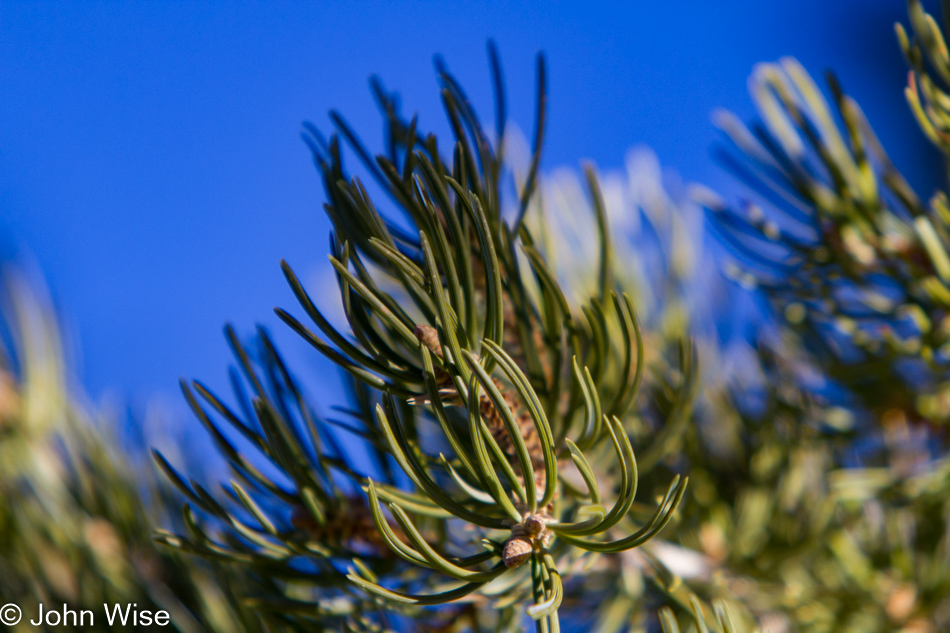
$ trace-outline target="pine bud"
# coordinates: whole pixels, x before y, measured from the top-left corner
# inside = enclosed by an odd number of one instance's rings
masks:
[[[511,528],[511,536],[505,543],[502,553],[502,559],[507,568],[512,568],[524,564],[534,551],[535,545],[543,540],[546,524],[544,518],[538,514],[531,514],[520,523]]]
[[[420,324],[415,326],[414,333],[417,339],[433,354],[441,358],[443,356],[441,344],[437,329],[429,325],[424,324]]]
[[[511,568],[518,567],[525,563],[531,555],[534,549],[533,545],[528,539],[521,537],[511,537],[505,542],[502,554],[502,559],[506,567]]]

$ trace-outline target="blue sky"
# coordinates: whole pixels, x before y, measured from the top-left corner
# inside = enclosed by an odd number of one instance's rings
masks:
[[[586,157],[605,169],[620,167],[629,146],[651,145],[665,166],[728,194],[732,183],[708,157],[716,134],[708,115],[718,106],[751,116],[745,81],[754,63],[793,54],[817,77],[832,67],[864,108],[895,161],[922,195],[930,196],[941,168],[917,131],[901,97],[906,70],[893,34],[893,21],[905,18],[902,1],[799,0],[778,2],[631,2],[610,4],[430,2],[195,3],[191,2],[0,3],[0,255],[31,260],[43,271],[80,347],[80,379],[95,399],[110,391],[130,401],[175,392],[181,374],[222,386],[229,358],[220,327],[229,320],[246,334],[259,322],[280,332],[279,341],[311,369],[327,368],[278,324],[272,306],[296,307],[277,266],[283,256],[307,277],[326,266],[327,229],[317,175],[298,133],[303,119],[327,128],[326,111],[336,107],[373,142],[382,130],[366,82],[372,72],[401,93],[404,111],[418,110],[425,128],[443,129],[431,57],[441,52],[485,119],[492,115],[484,42],[493,36],[502,52],[512,120],[531,130],[535,51],[548,53],[550,119],[543,167],[574,165]]]

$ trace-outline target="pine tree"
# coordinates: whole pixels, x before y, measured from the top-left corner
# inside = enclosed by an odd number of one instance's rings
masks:
[[[259,333],[256,358],[228,333],[250,394],[235,381],[238,412],[196,382],[184,393],[236,471],[234,502],[228,508],[188,485],[159,457],[162,466],[209,520],[192,539],[168,538],[186,549],[247,560],[254,572],[282,578],[302,609],[329,628],[522,631],[525,611],[540,632],[571,628],[605,631],[694,628],[730,631],[939,631],[950,624],[947,468],[942,452],[947,399],[950,209],[942,191],[924,205],[892,165],[857,104],[829,77],[830,101],[793,58],[755,68],[750,86],[761,118],[750,128],[729,113],[717,117],[732,146],[721,151],[722,162],[748,187],[749,196],[736,207],[698,186],[691,198],[640,207],[659,235],[658,282],[630,275],[630,243],[610,228],[616,213],[593,166],[583,169],[586,194],[558,201],[538,170],[545,128],[545,64],[539,56],[536,123],[530,158],[520,165],[507,160],[506,100],[497,52],[488,47],[496,98],[492,140],[456,79],[437,61],[442,100],[454,136],[448,144],[421,130],[376,79],[371,85],[385,121],[385,152],[374,157],[339,113],[330,113],[336,132],[328,138],[308,124],[305,137],[323,180],[332,232],[329,252],[350,331],[334,328],[286,262],[282,269],[311,325],[281,308],[277,316],[349,374],[351,397],[345,421],[323,420],[308,406],[266,333]],[[730,275],[765,298],[782,328],[760,334],[745,351],[744,375],[700,374],[697,351],[721,367],[733,356],[706,327],[682,263],[704,241],[675,228],[697,203],[706,208],[729,259]],[[934,20],[914,0],[909,4],[913,37],[898,25],[898,38],[911,67],[907,98],[928,138],[946,152],[950,147],[950,97],[938,86],[950,76],[945,40]],[[210,408],[255,445],[291,485],[282,487],[234,449],[205,408]],[[352,459],[331,428],[343,429],[373,456],[370,465]],[[373,199],[363,181],[343,167],[346,146],[384,198]],[[220,529],[243,539],[227,547],[213,538]],[[730,296],[714,277],[704,287]]]
[[[602,174],[589,163],[576,173],[545,174],[540,167],[546,124],[546,65],[538,56],[535,128],[529,145],[509,123],[500,56],[489,44],[489,67],[494,88],[494,130],[485,129],[461,85],[440,58],[435,64],[452,138],[438,139],[401,112],[399,99],[375,78],[370,84],[385,124],[383,151],[375,155],[339,113],[331,112],[331,136],[306,123],[304,136],[323,184],[331,230],[329,255],[346,324],[337,324],[286,261],[280,265],[299,306],[275,311],[283,322],[341,369],[345,400],[317,407],[263,328],[249,341],[225,329],[234,357],[230,396],[219,396],[199,381],[182,382],[184,397],[230,467],[233,479],[221,492],[208,490],[155,451],[155,462],[186,502],[180,520],[167,517],[171,496],[157,481],[139,485],[118,457],[69,414],[58,431],[75,450],[61,456],[31,434],[32,363],[6,363],[0,377],[0,418],[10,456],[45,455],[58,465],[55,486],[23,459],[0,460],[0,486],[5,497],[0,582],[1,596],[67,596],[70,587],[92,600],[173,597],[183,610],[178,629],[294,631],[657,631],[813,633],[933,633],[950,630],[950,466],[945,422],[950,418],[950,203],[944,190],[925,197],[913,191],[886,154],[861,109],[832,75],[825,91],[791,57],[756,66],[749,84],[759,117],[748,124],[728,112],[715,115],[724,136],[716,156],[746,189],[735,203],[703,187],[670,181],[649,152],[632,153],[626,175]],[[910,67],[906,99],[927,139],[950,155],[950,63],[945,32],[916,0],[909,0],[909,29],[897,24],[897,41]],[[751,294],[767,306],[766,320],[751,339],[723,336],[720,328],[737,298]],[[59,385],[41,400],[77,412]],[[143,555],[164,573],[150,576],[134,565]],[[148,516],[166,525],[146,544]]]
[[[103,612],[103,604],[136,605],[142,610],[167,612],[173,628],[183,633],[261,631],[260,618],[242,604],[243,594],[254,589],[241,570],[189,559],[168,548],[159,548],[149,537],[154,523],[170,521],[179,511],[171,490],[148,472],[134,467],[127,455],[122,454],[107,421],[91,411],[73,391],[60,325],[44,291],[19,269],[3,269],[3,308],[0,331],[9,335],[10,349],[0,348],[0,538],[0,596],[4,605],[0,618],[6,626],[10,604],[20,607],[19,630],[34,630],[40,602],[47,611],[65,604],[77,614],[86,609],[93,617],[83,620],[83,630],[147,630],[152,627],[110,626]],[[39,627],[45,630],[69,628],[76,620]]]

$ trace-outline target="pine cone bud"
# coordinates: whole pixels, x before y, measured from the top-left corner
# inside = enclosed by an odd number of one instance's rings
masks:
[[[442,348],[437,329],[429,325],[423,324],[418,324],[414,329],[414,333],[417,339],[433,354],[442,359]]]
[[[525,563],[531,555],[534,548],[532,543],[524,537],[511,537],[505,542],[502,554],[502,559],[506,567],[511,568],[518,567]]]
[[[537,538],[544,530],[546,526],[544,518],[538,514],[532,514],[525,518],[522,524],[527,535],[532,538]]]
[[[502,553],[502,559],[507,568],[518,567],[526,562],[533,552],[536,544],[542,541],[546,525],[545,520],[540,514],[531,514],[520,523],[511,528],[512,535],[505,543]]]

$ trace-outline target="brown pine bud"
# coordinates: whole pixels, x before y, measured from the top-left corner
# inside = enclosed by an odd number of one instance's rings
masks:
[[[526,562],[533,552],[533,544],[528,539],[521,537],[511,537],[505,542],[502,554],[502,559],[506,567],[511,568],[519,567]]]
[[[538,514],[532,514],[525,518],[522,524],[526,535],[532,538],[537,538],[544,530],[546,526],[544,518]]]
[[[520,523],[512,526],[511,531],[512,536],[506,541],[502,553],[502,559],[507,568],[512,568],[524,564],[531,555],[536,545],[544,540],[546,524],[544,517],[538,514],[530,514]]]
[[[414,329],[414,333],[417,339],[433,354],[441,358],[443,357],[442,348],[437,329],[429,325],[423,324],[418,324]]]

